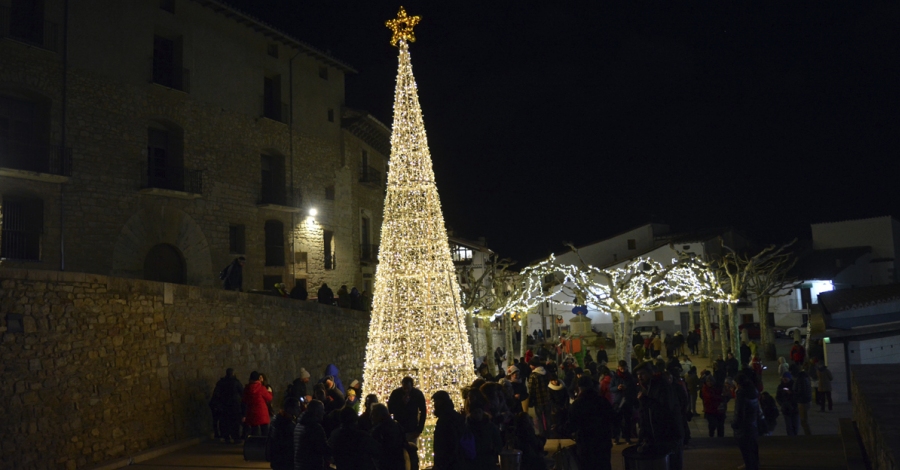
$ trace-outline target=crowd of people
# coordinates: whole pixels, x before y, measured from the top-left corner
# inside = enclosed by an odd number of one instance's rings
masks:
[[[523,470],[547,470],[544,448],[547,438],[573,438],[577,443],[571,452],[581,468],[610,469],[611,450],[615,445],[635,445],[639,454],[668,455],[671,470],[683,469],[683,451],[691,439],[689,422],[702,414],[707,421],[709,437],[724,437],[728,402],[734,402],[731,426],[748,470],[759,469],[758,437],[774,433],[779,416],[783,416],[787,435],[810,434],[807,412],[814,398],[821,411],[831,408],[831,371],[815,357],[808,358],[798,341],[791,352],[791,362],[779,357],[778,374],[782,377],[774,396],[763,389],[761,366],[755,354],[741,354],[743,365],[730,352],[711,361],[711,368],[699,372],[686,354],[678,355],[680,343],[666,348],[668,361],[656,353],[610,364],[604,350],[583,355],[584,368],[572,355],[542,347],[493,372],[486,359],[476,363],[477,380],[461,389],[462,409],[457,409],[448,391],[438,391],[430,397],[437,423],[433,434],[434,470],[494,469],[503,448],[521,450]],[[364,393],[358,379],[345,388],[333,363],[311,387],[309,372],[301,368],[298,378],[286,387],[280,412],[272,408],[273,392],[263,373],[251,372],[247,386],[242,386],[230,368],[216,385],[211,401],[216,439],[237,443],[251,436],[268,436],[268,458],[273,469],[322,470],[332,464],[339,469],[418,469],[417,441],[424,429],[428,413],[426,397],[407,376],[387,398]],[[498,364],[507,363],[507,354],[499,348],[493,353]]]

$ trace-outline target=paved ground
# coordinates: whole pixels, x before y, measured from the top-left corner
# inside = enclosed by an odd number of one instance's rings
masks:
[[[851,404],[835,404],[833,412],[820,413],[816,407],[810,412],[809,419],[813,436],[787,437],[781,418],[773,436],[759,439],[762,468],[767,470],[796,469],[836,470],[846,468],[843,448],[839,432],[838,418],[852,418]],[[259,469],[270,468],[267,462],[244,462],[241,447],[210,441],[140,463],[133,464],[130,468],[138,470]],[[705,420],[697,416],[691,423],[692,444],[685,452],[685,468],[693,470],[717,470],[735,468],[742,463],[739,451],[732,437],[730,426],[726,425],[726,438],[709,438]],[[775,362],[766,362],[763,377],[765,389],[773,394],[778,380]],[[615,470],[625,469],[621,454],[626,445],[614,446],[612,462]],[[572,441],[549,440],[545,448],[551,456],[559,447],[571,445]],[[786,356],[791,343],[790,340],[777,340],[778,354]],[[694,365],[700,370],[708,366],[708,359],[693,357]],[[698,399],[698,409],[703,409]],[[732,415],[729,408],[728,422]]]

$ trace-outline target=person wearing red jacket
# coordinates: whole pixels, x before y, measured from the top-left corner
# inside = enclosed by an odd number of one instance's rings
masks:
[[[724,437],[724,425],[726,414],[725,407],[723,403],[723,389],[717,385],[713,377],[710,375],[706,377],[706,381],[701,390],[701,396],[703,404],[703,410],[708,423],[709,437],[714,437],[714,434],[720,437]]]
[[[806,353],[805,348],[798,342],[800,341],[795,341],[790,351],[790,355],[791,359],[794,363],[798,365],[802,365],[806,357]]]
[[[267,436],[270,419],[268,404],[272,401],[273,397],[272,393],[263,385],[260,379],[260,375],[256,370],[250,373],[249,383],[245,386],[242,400],[246,409],[244,420],[245,432],[245,436],[249,435],[258,436]]]

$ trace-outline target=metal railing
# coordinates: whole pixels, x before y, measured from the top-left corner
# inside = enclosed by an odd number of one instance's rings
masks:
[[[367,261],[372,262],[377,261],[379,245],[367,243],[362,243],[364,244],[360,244],[360,261]]]
[[[72,153],[71,149],[48,143],[36,142],[22,142],[9,139],[0,138],[0,168],[5,168],[64,176],[71,176],[72,164]]]
[[[187,93],[190,93],[190,70],[179,66],[173,63],[155,59],[151,56],[150,60],[150,82]]]
[[[141,162],[141,189],[151,188],[164,189],[189,193],[194,194],[202,194],[202,180],[203,170],[198,170],[186,169],[182,167],[159,165],[149,162]]]
[[[23,260],[40,260],[40,244],[41,234],[17,230],[8,230],[4,229],[0,235],[0,258]]]
[[[369,166],[361,166],[360,173],[359,182],[363,183],[367,183],[379,186],[382,184],[382,173],[379,171]]]
[[[31,45],[55,52],[59,51],[59,25],[53,22],[32,18],[25,14],[17,15],[15,19],[9,6],[0,6],[0,38],[7,37]]]

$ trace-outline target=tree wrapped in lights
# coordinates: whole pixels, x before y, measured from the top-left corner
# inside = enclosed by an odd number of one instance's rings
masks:
[[[446,390],[459,408],[462,404],[460,389],[474,380],[473,358],[459,297],[459,288],[448,242],[408,49],[408,43],[415,40],[411,29],[420,18],[410,16],[401,8],[397,18],[386,23],[393,31],[392,44],[399,48],[399,65],[396,85],[391,147],[378,267],[376,272],[372,313],[363,374],[366,389],[384,399],[401,384],[402,377],[411,376],[425,395],[430,412],[430,397],[435,391]],[[419,454],[423,469],[433,461],[431,440],[435,419],[431,414],[426,421],[426,428],[419,441]]]

